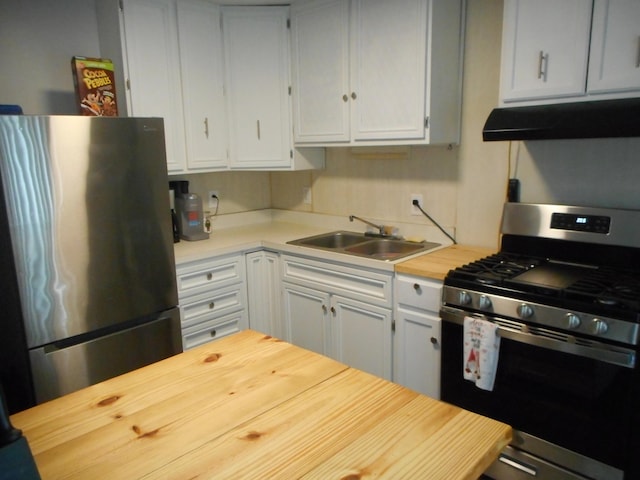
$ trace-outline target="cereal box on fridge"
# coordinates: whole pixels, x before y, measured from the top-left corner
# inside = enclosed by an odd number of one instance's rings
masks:
[[[79,104],[79,114],[87,116],[118,116],[114,72],[114,67],[112,61],[107,59],[74,56],[71,61],[75,88]]]

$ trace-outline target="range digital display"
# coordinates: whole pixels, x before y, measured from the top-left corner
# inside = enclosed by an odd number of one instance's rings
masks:
[[[552,215],[550,228],[555,229],[575,231],[608,234],[610,229],[611,218],[607,216],[589,215],[581,215],[565,213],[553,213]]]

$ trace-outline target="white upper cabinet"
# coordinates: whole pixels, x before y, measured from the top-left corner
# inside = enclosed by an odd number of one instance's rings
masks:
[[[462,2],[448,0],[300,0],[293,4],[291,13],[292,31],[294,138],[297,144],[329,145],[339,143],[357,145],[457,143],[459,135],[462,23]]]
[[[181,0],[177,4],[178,27],[182,81],[182,94],[184,106],[184,122],[187,141],[187,166],[189,170],[222,170],[227,168],[227,123],[224,93],[223,52],[221,25],[221,8],[206,1],[196,0]]]
[[[425,83],[427,2],[422,0],[404,0],[391,2],[383,0],[352,0],[351,23],[351,116],[352,138],[357,141],[391,138],[396,139],[422,139],[425,133]]]
[[[223,12],[223,24],[230,137],[230,161],[232,168],[246,167],[253,168],[263,165],[286,167],[290,162],[290,133],[288,87],[289,56],[288,52],[287,7],[224,7]]]
[[[637,95],[640,90],[640,2],[632,0],[505,0],[504,11],[501,81],[501,98],[504,105],[520,105],[622,98]]]
[[[114,60],[118,74],[116,82],[120,97],[126,93],[128,107],[120,110],[122,115],[164,117],[168,169],[169,174],[194,173],[234,169],[257,170],[289,170],[322,168],[324,164],[324,150],[317,148],[294,149],[291,120],[288,7],[221,7],[218,2],[206,0],[101,0],[96,3],[101,55]]]
[[[125,0],[123,3],[124,35],[129,92],[129,115],[162,117],[164,121],[167,162],[169,173],[182,171],[186,163],[179,55],[175,6],[172,0]]]
[[[293,83],[294,133],[296,142],[348,142],[350,138],[349,32],[349,2],[344,0],[324,0],[304,3],[294,4],[291,11],[293,74]]]
[[[635,97],[640,91],[640,0],[596,0],[594,6],[589,71],[587,89],[590,93],[635,91]]]

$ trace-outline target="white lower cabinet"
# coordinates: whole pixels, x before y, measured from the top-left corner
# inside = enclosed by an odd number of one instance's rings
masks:
[[[398,274],[395,280],[395,305],[394,309],[395,323],[394,346],[394,381],[409,388],[437,399],[440,397],[441,320],[439,314],[442,292],[442,281]]]
[[[178,294],[181,319],[183,351],[239,331],[248,328],[247,309],[246,271],[244,255],[234,254],[235,255],[213,257],[177,265]]]
[[[281,290],[280,254],[273,251],[261,250],[246,254],[247,281],[249,328],[279,338],[284,338],[282,321]]]
[[[283,306],[285,325],[285,339],[296,345],[330,357],[332,347],[329,311],[330,305],[330,295],[325,292],[284,282],[283,287]]]
[[[334,358],[351,366],[386,379],[391,379],[391,365],[392,337],[391,333],[392,273],[357,268],[301,257],[284,255],[282,259],[283,275],[283,312],[285,324],[285,339],[294,344]]]

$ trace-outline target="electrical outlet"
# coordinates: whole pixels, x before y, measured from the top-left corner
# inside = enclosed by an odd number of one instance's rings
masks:
[[[310,187],[304,187],[302,188],[303,198],[303,203],[306,204],[312,204],[311,189]]]
[[[216,190],[212,190],[208,191],[208,200],[207,204],[208,208],[215,209],[218,205],[220,198],[219,192]]]
[[[420,210],[417,206],[413,205],[414,200],[417,200],[420,206],[422,207],[423,203],[423,195],[421,194],[411,194],[410,213],[413,216],[422,215],[421,211]]]

